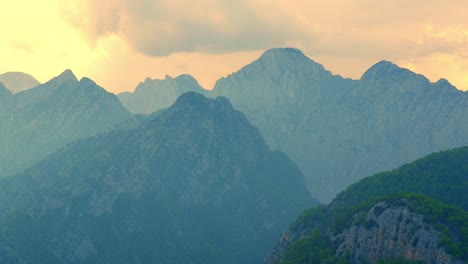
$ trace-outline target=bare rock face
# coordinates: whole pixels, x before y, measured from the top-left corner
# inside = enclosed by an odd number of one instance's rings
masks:
[[[88,78],[77,79],[69,69],[46,83],[25,91],[8,96],[0,100],[0,178],[13,175],[20,172],[69,143],[75,140],[102,132],[132,116],[121,104],[116,96],[106,91]]]
[[[297,49],[269,49],[258,59],[234,73],[218,81],[210,94],[225,96],[259,128],[270,146],[282,150],[297,163],[305,175],[308,187],[312,194],[323,202],[329,202],[339,192],[351,184],[366,176],[385,170],[391,169],[424,156],[433,152],[468,145],[468,93],[460,91],[444,80],[433,83],[423,76],[402,68],[388,61],[382,61],[373,66],[358,80],[345,79],[328,71],[321,65],[311,60]]]
[[[391,171],[381,173],[368,177],[349,187],[335,198],[332,203],[304,211],[289,227],[283,234],[267,258],[265,263],[375,263],[386,261],[390,263],[407,263],[403,261],[414,261],[418,263],[465,263],[468,259],[468,244],[466,240],[468,233],[467,191],[468,183],[468,146],[435,153]]]
[[[9,90],[13,93],[17,93],[21,91],[27,90],[37,86],[41,84],[32,76],[28,74],[20,72],[6,72],[8,73],[0,74],[0,82],[4,83],[4,84],[7,88]]]
[[[350,252],[352,263],[376,263],[380,260],[397,256],[401,256],[410,261],[421,261],[424,263],[442,264],[447,263],[463,263],[463,261],[456,261],[441,247],[437,245],[441,238],[441,232],[434,229],[432,225],[427,224],[424,220],[424,216],[409,209],[409,203],[406,199],[393,204],[384,201],[378,203],[366,212],[361,212],[353,216],[352,226],[332,238],[332,241],[339,241],[336,253],[337,256],[343,256]]]
[[[2,224],[0,240],[22,259],[30,263],[174,263],[259,263],[268,252],[275,240],[297,214],[309,206],[319,204],[308,194],[301,171],[282,152],[269,150],[257,128],[251,125],[242,113],[235,111],[227,98],[210,99],[193,92],[181,95],[170,108],[136,125],[106,132],[68,145],[21,174],[0,181],[0,220]]]

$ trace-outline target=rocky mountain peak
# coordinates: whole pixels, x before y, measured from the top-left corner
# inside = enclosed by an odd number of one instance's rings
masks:
[[[361,78],[362,81],[383,80],[399,80],[411,78],[420,78],[428,81],[424,76],[417,74],[405,68],[403,68],[389,61],[382,60],[371,67],[365,72]]]
[[[98,85],[93,80],[87,77],[82,77],[84,78],[80,79],[80,83],[86,85]]]
[[[308,59],[301,50],[295,48],[291,48],[287,47],[289,48],[274,48],[267,50],[261,55],[260,59],[264,58],[273,57],[293,58],[297,58]]]
[[[444,90],[457,92],[460,91],[447,80],[443,78],[441,78],[435,83],[436,87],[437,87]]]
[[[199,86],[198,81],[192,76],[188,74],[182,74],[180,75],[175,78],[174,79],[179,82],[184,82],[196,84],[198,86]]]
[[[63,83],[64,82],[70,81],[77,82],[78,80],[76,76],[74,74],[70,69],[66,69],[66,70],[56,77],[51,80],[53,80],[57,82]]]
[[[78,262],[97,263],[117,261],[151,263],[260,263],[281,231],[285,229],[291,220],[306,207],[316,204],[305,189],[301,172],[284,154],[268,149],[259,132],[240,112],[234,110],[226,98],[209,99],[195,92],[182,94],[172,107],[129,129],[116,130],[75,142],[38,163],[34,167],[10,181],[12,185],[0,184],[0,222],[4,223],[14,215],[21,215],[21,221],[8,221],[12,225],[3,227],[0,239],[0,260],[7,249],[13,257],[17,254],[26,263]],[[44,236],[26,247],[21,241],[32,241],[31,237]],[[24,214],[13,212],[13,208],[24,208]],[[24,232],[23,224],[28,226],[28,232]],[[14,259],[8,263],[22,263]],[[44,231],[43,226],[52,227]]]
[[[131,112],[141,114],[149,114],[155,111],[171,106],[179,96],[186,92],[193,91],[203,94],[205,91],[191,75],[181,75],[174,78],[168,75],[166,75],[164,79],[155,79],[147,78],[136,87],[133,93],[120,93],[118,96],[123,105],[128,108]]]
[[[320,64],[315,62],[306,56],[303,52],[298,49],[292,48],[275,48],[267,50],[261,56],[256,62],[260,63],[267,69],[271,69],[272,67],[276,67],[282,69],[285,71],[296,71],[311,70],[315,72],[327,72],[324,67]]]

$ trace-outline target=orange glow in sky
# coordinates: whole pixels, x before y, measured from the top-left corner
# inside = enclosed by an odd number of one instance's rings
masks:
[[[192,74],[206,89],[211,89],[217,79],[237,70],[255,59],[267,48],[291,46],[298,48],[311,58],[336,74],[357,79],[373,64],[383,59],[391,61],[424,75],[434,82],[444,77],[459,89],[468,91],[468,1],[419,0],[409,1],[341,0],[332,2],[303,0],[290,1],[282,0],[242,0],[236,1],[218,0],[183,1],[175,0],[67,0],[16,0],[0,2],[0,56],[2,60],[0,72],[19,71],[29,73],[43,83],[69,67],[79,78],[86,75],[108,90],[114,92],[132,90],[147,77],[162,78],[167,74],[173,76],[185,73]]]

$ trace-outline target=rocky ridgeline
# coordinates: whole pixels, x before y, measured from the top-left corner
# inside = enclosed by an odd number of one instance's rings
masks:
[[[68,70],[46,83],[25,91],[8,96],[0,100],[0,178],[13,175],[24,170],[72,141],[102,132],[132,116],[121,104],[116,96],[106,91],[87,78],[77,80],[72,71]]]
[[[269,150],[258,130],[248,122],[244,115],[234,109],[227,98],[209,99],[197,93],[185,93],[170,108],[137,124],[133,124],[70,144],[23,173],[0,181],[0,221],[2,228],[0,239],[0,253],[5,251],[10,258],[6,263],[16,263],[18,259],[32,263],[84,262],[93,263],[114,263],[119,262],[140,263],[259,263],[273,245],[275,240],[293,219],[305,208],[317,204],[306,190],[302,173],[283,153]]]
[[[421,261],[424,263],[434,263],[438,264],[449,263],[457,263],[462,264],[464,261],[457,261],[441,247],[438,244],[442,236],[441,232],[436,230],[433,226],[424,221],[425,216],[412,210],[408,200],[403,199],[392,203],[384,201],[376,204],[369,210],[360,212],[352,216],[352,222],[350,227],[343,231],[337,234],[330,233],[330,239],[338,244],[336,251],[336,256],[344,256],[351,251],[351,263],[376,263],[380,260],[393,257],[404,257],[404,259],[411,261]]]
[[[168,107],[172,105],[180,95],[186,92],[190,92],[191,91],[206,94],[206,92],[191,75],[181,75],[175,78],[167,76],[163,80],[147,78],[144,82],[142,82],[135,88],[134,92],[124,92],[117,95],[124,106],[135,114],[149,114]]]
[[[243,112],[252,123],[259,128],[268,145],[272,148],[284,151],[300,168],[305,175],[308,188],[313,195],[323,202],[329,202],[339,192],[363,177],[394,168],[433,152],[468,145],[468,93],[459,91],[443,78],[433,84],[425,77],[386,61],[379,62],[366,71],[360,80],[351,80],[333,74],[321,65],[308,58],[300,50],[289,48],[279,48],[266,51],[261,57],[236,72],[218,80],[213,90],[209,92],[202,89],[193,78],[185,77],[188,81],[182,82],[179,77],[175,79],[168,77],[164,80],[147,80],[139,85],[134,93],[122,94],[118,96],[130,110],[137,113],[150,113],[172,104],[181,91],[194,91],[207,94],[213,98],[221,95],[229,98],[235,108]]]
[[[468,258],[468,217],[466,196],[468,179],[468,146],[436,153],[388,172],[383,172],[364,179],[352,185],[340,194],[328,205],[309,209],[302,213],[281,237],[270,254],[266,259],[266,263],[381,263],[409,263],[465,263]]]

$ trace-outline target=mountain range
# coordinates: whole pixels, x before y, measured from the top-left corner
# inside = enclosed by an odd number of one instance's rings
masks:
[[[93,135],[110,128],[116,124],[127,119],[132,115],[121,104],[116,96],[107,92],[88,78],[84,78],[78,81],[71,71],[67,70],[48,82],[31,89],[7,96],[0,96],[0,153],[0,177],[10,176],[25,169],[74,140]]]
[[[203,94],[207,93],[191,75],[181,75],[173,79],[171,76],[166,76],[164,80],[154,79],[147,78],[144,82],[142,82],[135,88],[134,92],[124,92],[117,95],[124,106],[133,113],[138,114],[149,114],[168,107],[174,103],[178,97],[184,93],[191,91]]]
[[[41,84],[32,76],[26,73],[18,72],[5,72],[7,73],[0,74],[0,81],[4,84],[7,89],[13,93],[17,93],[21,91],[27,90],[37,86]]]
[[[310,209],[301,214],[283,235],[265,263],[419,263],[465,263],[468,259],[468,195],[468,146],[447,151],[435,153],[391,171],[381,173],[364,179],[354,184],[338,195],[331,204]]]
[[[444,79],[435,82],[387,61],[382,61],[373,66],[358,80],[347,79],[332,73],[296,49],[269,49],[257,60],[217,82],[212,91],[206,91],[189,75],[152,80],[148,78],[133,91],[116,95],[109,93],[88,78],[77,79],[69,69],[48,82],[19,92],[0,83],[0,247],[0,263],[259,263],[273,249],[266,263],[465,263],[468,258],[467,231],[468,148],[464,147],[432,154],[396,169],[400,165],[435,151],[468,145],[468,94],[458,90]],[[331,204],[319,206],[316,198]],[[286,230],[275,245],[275,240]]]
[[[468,93],[458,90],[445,79],[432,83],[425,77],[386,61],[379,62],[366,71],[359,80],[346,79],[332,73],[294,48],[275,48],[267,51],[258,59],[234,73],[218,80],[212,91],[204,91],[209,97],[226,96],[236,108],[243,112],[252,123],[258,127],[270,147],[284,151],[300,167],[306,178],[307,185],[313,196],[328,203],[338,192],[367,175],[390,169],[434,152],[468,144]],[[172,104],[180,90],[200,91],[200,87],[194,80],[186,83],[177,82],[177,89],[172,78],[157,81],[159,87],[172,87],[172,95],[167,97],[167,90],[154,88],[138,89],[139,97],[133,96],[134,105],[149,105],[156,100]],[[158,110],[157,104],[153,104],[153,108],[145,108],[145,113]]]
[[[239,263],[257,263],[261,261],[282,231],[303,209],[317,204],[306,190],[302,173],[283,153],[269,150],[260,133],[240,112],[234,110],[226,98],[209,99],[197,93],[185,93],[170,108],[131,126],[116,129],[70,144],[17,176],[0,180],[0,259],[2,263]]]

